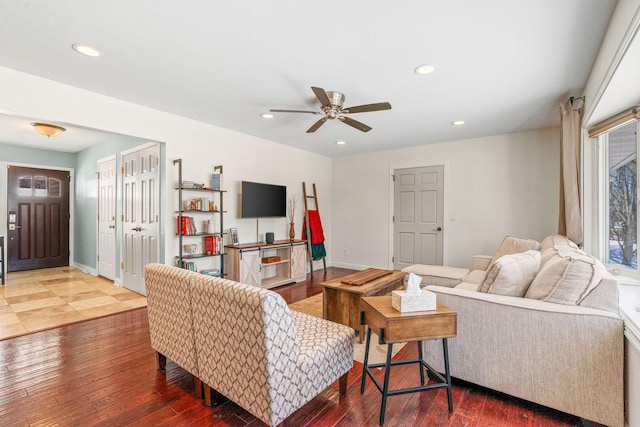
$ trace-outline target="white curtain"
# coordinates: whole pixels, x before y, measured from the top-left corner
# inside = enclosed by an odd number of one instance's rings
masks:
[[[564,235],[580,246],[583,242],[583,235],[581,213],[581,153],[580,136],[581,114],[583,108],[574,107],[569,99],[560,108],[562,126],[561,143],[560,186],[560,198],[559,211],[558,234]]]

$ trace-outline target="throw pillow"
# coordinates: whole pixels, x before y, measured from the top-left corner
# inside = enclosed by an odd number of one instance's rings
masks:
[[[520,253],[530,250],[540,250],[540,243],[535,240],[529,239],[523,239],[510,236],[505,236],[499,248],[494,254],[490,263],[490,266],[496,262],[499,258],[505,255]]]
[[[500,257],[487,271],[479,290],[481,292],[510,296],[523,297],[527,291],[540,266],[540,252],[536,250],[529,250],[523,253],[511,254]]]
[[[555,250],[554,254],[542,266],[526,293],[524,297],[550,302],[569,305],[577,305],[597,286],[604,275],[604,268],[599,269],[595,258],[578,249],[566,246]],[[553,252],[555,249],[548,249],[546,252]]]

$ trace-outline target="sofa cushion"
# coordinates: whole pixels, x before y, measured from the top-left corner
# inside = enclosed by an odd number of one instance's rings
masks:
[[[599,265],[596,259],[577,248],[562,245],[550,248],[543,252],[541,268],[526,293],[524,297],[550,302],[573,305],[579,304],[599,283],[606,272],[603,266]]]
[[[494,264],[501,256],[508,255],[518,253],[522,253],[528,250],[540,250],[540,243],[535,240],[529,239],[523,239],[510,236],[505,236],[500,246],[493,256],[490,265],[487,269],[490,269],[492,264]]]
[[[501,256],[487,271],[479,290],[481,292],[520,297],[524,296],[528,288],[535,276],[540,266],[540,252],[536,250],[529,250],[525,252]]]
[[[401,270],[402,272],[411,273],[421,276],[422,279],[421,286],[432,285],[453,287],[461,282],[465,276],[469,273],[468,269],[437,265],[414,264],[406,267]],[[407,273],[404,278],[405,286],[409,276]]]
[[[475,284],[477,288],[479,288],[483,281],[486,274],[486,270],[473,270],[467,274],[463,279],[463,283],[468,283]]]

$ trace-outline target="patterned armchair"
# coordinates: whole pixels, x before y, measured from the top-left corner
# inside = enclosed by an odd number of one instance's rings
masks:
[[[167,357],[194,376],[196,394],[197,398],[202,398],[202,386],[199,379],[191,305],[191,299],[186,297],[190,294],[191,278],[199,274],[190,271],[160,264],[148,264],[145,268],[145,281],[147,292],[147,302],[151,343],[152,348],[157,351],[158,368],[164,371]]]
[[[276,293],[265,289],[158,264],[150,264],[145,267],[150,330],[152,347],[158,352],[158,362],[162,369],[167,357],[192,374],[196,383],[196,394],[204,387],[205,403],[212,405],[212,394],[220,393],[269,425],[277,425],[339,378],[340,394],[346,393],[347,373],[352,367],[355,333],[351,328],[319,318],[290,310],[282,297]]]
[[[194,321],[200,378],[207,385],[270,425],[276,425],[317,395],[339,378],[341,395],[346,392],[347,373],[353,365],[353,342],[356,334],[351,328],[301,313],[290,311],[284,299],[278,294],[268,290],[223,279],[200,275],[194,279],[192,290]]]

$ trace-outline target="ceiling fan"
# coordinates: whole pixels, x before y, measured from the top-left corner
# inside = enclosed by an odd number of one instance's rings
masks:
[[[325,91],[324,89],[316,87],[310,87],[321,105],[322,112],[301,110],[275,109],[270,109],[271,112],[306,113],[317,115],[325,115],[321,119],[314,123],[307,131],[308,134],[314,132],[319,128],[328,120],[336,119],[363,132],[369,132],[372,128],[345,115],[349,114],[385,110],[391,109],[391,105],[387,102],[368,104],[344,108],[343,104],[345,97],[343,93],[335,91]]]

